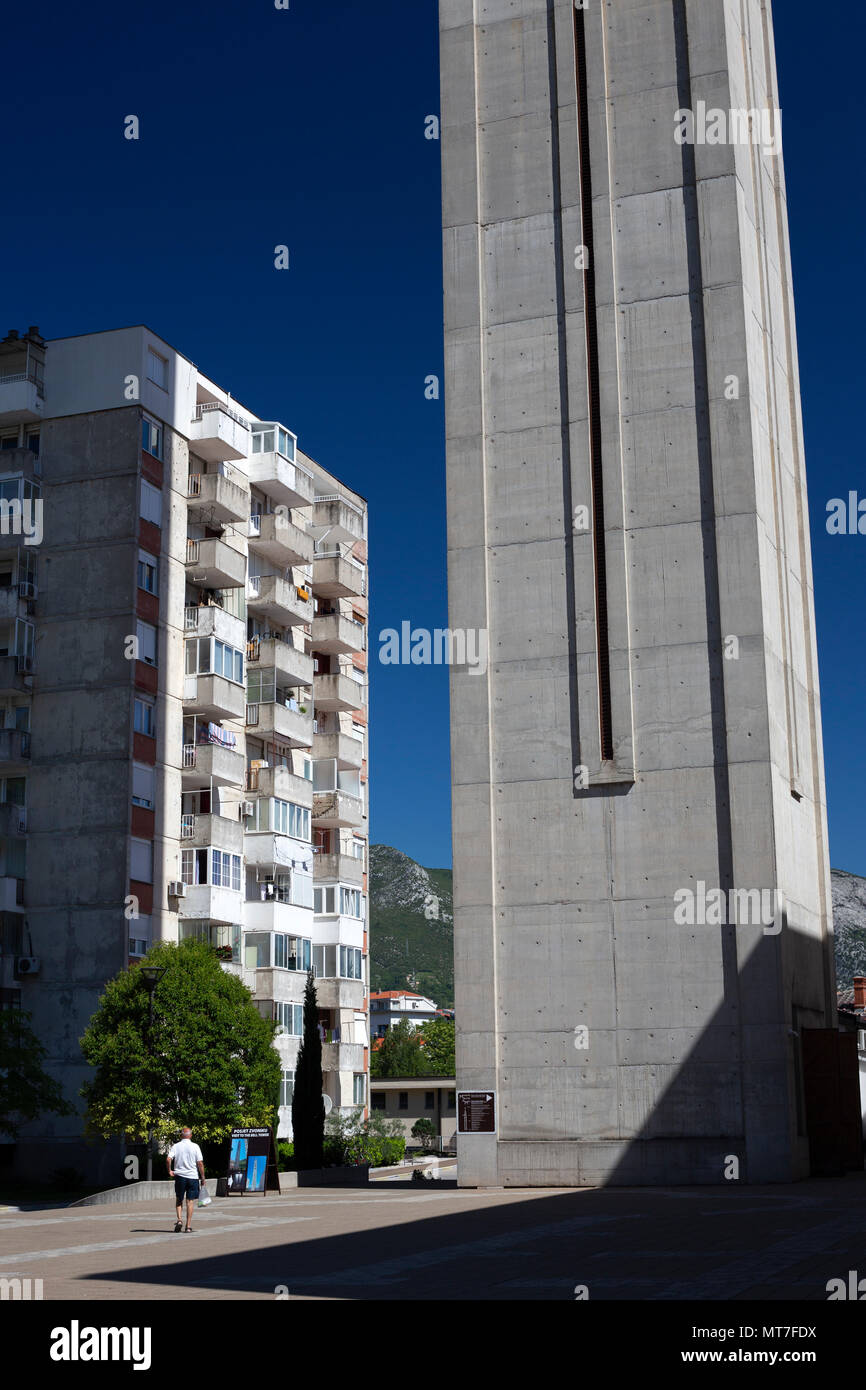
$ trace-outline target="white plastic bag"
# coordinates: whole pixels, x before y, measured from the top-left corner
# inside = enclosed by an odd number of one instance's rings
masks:
[[[197,1203],[197,1207],[205,1207],[212,1203],[212,1199],[208,1193],[206,1186],[203,1184],[200,1191],[200,1196]]]

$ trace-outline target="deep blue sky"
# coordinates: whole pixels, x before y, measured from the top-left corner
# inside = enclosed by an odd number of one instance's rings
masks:
[[[6,311],[0,330],[37,323],[48,338],[144,321],[261,416],[281,418],[299,434],[300,446],[367,496],[371,506],[372,632],[401,624],[446,626],[443,404],[424,400],[424,377],[442,371],[439,145],[424,139],[424,117],[439,110],[436,0],[292,0],[290,11],[276,11],[270,0],[152,1],[146,5],[16,5],[4,15],[3,151],[4,201],[0,232]],[[826,500],[860,487],[866,497],[861,439],[864,203],[859,154],[861,55],[866,26],[858,6],[816,11],[811,0],[778,0],[775,8],[811,503],[832,863],[864,873],[864,645],[857,637],[866,537],[829,537],[823,528]],[[372,666],[372,838],[397,846],[430,867],[450,864],[448,693],[445,669]],[[290,245],[292,269],[273,270],[273,246]],[[140,142],[123,139],[123,117],[140,116]]]

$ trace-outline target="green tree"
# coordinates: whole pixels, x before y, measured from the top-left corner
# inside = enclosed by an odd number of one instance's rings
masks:
[[[456,1067],[455,1058],[455,1024],[453,1020],[444,1018],[437,1018],[422,1025],[421,1031],[424,1044],[423,1050],[428,1069],[431,1073],[450,1077],[455,1076]]]
[[[42,1064],[48,1055],[31,1028],[31,1015],[16,1008],[0,1008],[0,1133],[16,1138],[22,1125],[36,1119],[47,1112],[62,1116],[74,1113],[74,1107],[64,1099],[60,1084],[45,1072]]]
[[[321,1041],[318,1024],[318,1008],[314,977],[310,970],[306,982],[303,1011],[303,1035],[297,1056],[292,1106],[292,1117],[294,1156],[299,1170],[322,1168],[323,1164],[323,1141],[325,1117],[322,1093],[323,1089]]]
[[[430,1069],[427,1064],[420,1031],[415,1029],[408,1018],[403,1018],[386,1032],[379,1048],[372,1052],[371,1065],[371,1076],[376,1077],[415,1076],[427,1074]]]
[[[109,982],[80,1044],[95,1073],[81,1089],[87,1105],[87,1129],[93,1135],[127,1134],[133,1142],[144,1139],[152,1122],[155,1136],[169,1139],[183,1123],[192,1126],[197,1141],[226,1138],[233,1127],[272,1123],[273,1101],[280,1073],[280,1060],[273,1043],[275,1024],[261,1017],[244,983],[222,969],[212,948],[202,941],[186,940],[179,944],[161,943],[152,948],[142,964],[166,968],[154,991],[154,1027],[149,1029],[148,993],[135,968],[123,971]]]
[[[420,1117],[413,1125],[411,1129],[411,1136],[417,1139],[420,1139],[425,1149],[432,1147],[437,1132],[433,1121],[428,1117]]]

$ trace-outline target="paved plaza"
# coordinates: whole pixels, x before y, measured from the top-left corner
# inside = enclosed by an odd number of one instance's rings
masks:
[[[786,1187],[591,1190],[525,1189],[475,1191],[437,1184],[431,1191],[393,1183],[352,1190],[300,1189],[277,1197],[221,1199],[196,1214],[197,1229],[190,1235],[173,1233],[174,1211],[170,1201],[26,1211],[0,1210],[0,1276],[41,1279],[44,1300],[212,1299],[461,1300],[574,1300],[576,1287],[585,1286],[591,1300],[827,1300],[827,1280],[866,1270],[862,1234],[866,1174],[833,1181],[813,1181]]]

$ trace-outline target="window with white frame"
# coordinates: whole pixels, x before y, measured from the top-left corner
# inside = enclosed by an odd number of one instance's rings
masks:
[[[217,674],[237,684],[243,684],[243,653],[212,637],[188,639],[185,644],[185,674]]]
[[[166,391],[168,388],[168,361],[153,349],[149,347],[147,354],[147,379]]]
[[[153,595],[157,594],[158,562],[156,558],[145,551],[139,550],[137,576],[138,587]]]
[[[134,704],[134,731],[155,738],[155,709],[154,702],[141,697],[135,697]]]
[[[133,804],[146,809],[154,809],[155,785],[155,770],[153,766],[133,762],[132,799]]]
[[[212,876],[211,881],[214,887],[220,886],[237,892],[241,890],[241,857],[215,848],[212,851]]]
[[[138,641],[138,659],[150,665],[157,665],[157,628],[151,624],[138,620],[136,626],[136,634]]]
[[[339,946],[339,975],[343,978],[362,980],[362,953],[360,949],[344,946]]]
[[[363,900],[360,890],[340,886],[340,914],[359,918],[363,916]]]
[[[153,841],[132,838],[130,842],[130,879],[144,883],[153,883]]]
[[[141,480],[140,513],[141,518],[157,526],[161,526],[162,492],[145,480]]]
[[[282,1032],[291,1036],[303,1036],[303,1005],[283,1002],[276,1002],[275,1007],[275,1018]]]
[[[356,1106],[364,1106],[366,1103],[366,1076],[362,1073],[353,1075],[353,1104]]]
[[[321,915],[336,915],[337,886],[323,886],[314,888],[314,913]]]
[[[290,1107],[292,1103],[295,1077],[295,1070],[283,1070],[281,1084],[280,1105],[284,1107]]]
[[[146,452],[161,460],[163,459],[163,427],[159,422],[147,416],[142,417],[142,449]]]
[[[150,946],[151,928],[151,920],[149,914],[130,920],[129,928],[129,956],[141,957],[147,954]]]

